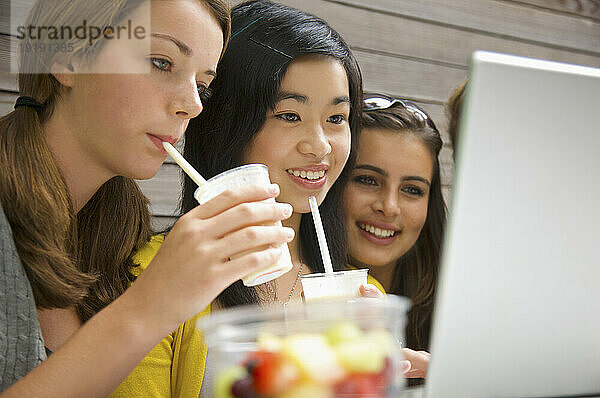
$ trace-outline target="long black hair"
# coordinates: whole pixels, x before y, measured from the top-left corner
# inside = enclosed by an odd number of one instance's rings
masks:
[[[336,58],[344,68],[348,79],[351,105],[349,120],[352,138],[352,146],[347,164],[320,207],[333,265],[337,269],[343,269],[346,264],[347,249],[344,219],[341,204],[344,185],[356,157],[356,139],[360,125],[360,111],[362,96],[362,79],[358,64],[344,40],[322,19],[290,7],[269,1],[260,0],[242,3],[232,10],[232,36],[227,49],[217,69],[217,76],[211,86],[212,96],[205,102],[203,112],[196,118],[190,121],[186,134],[184,156],[204,177],[211,177],[226,170],[243,164],[245,151],[264,124],[268,112],[274,108],[281,81],[290,63],[296,58],[306,55],[322,55]],[[314,272],[324,272],[310,214],[303,214],[298,234],[302,261]],[[217,300],[224,307],[259,302],[257,290],[245,287],[238,281],[220,294]],[[182,211],[188,211],[198,204],[193,196],[195,184],[185,177],[182,201]]]
[[[433,174],[430,188],[426,221],[416,242],[410,250],[397,260],[389,293],[406,296],[412,299],[412,307],[408,315],[408,321],[406,329],[407,347],[418,350],[428,350],[435,293],[438,276],[442,241],[446,219],[446,207],[441,189],[440,166],[438,156],[443,144],[440,134],[434,122],[425,111],[410,101],[396,100],[390,108],[370,110],[366,107],[361,119],[362,129],[384,129],[402,134],[410,134],[416,136],[428,149],[433,161]],[[392,100],[394,99],[381,94],[365,94],[365,98],[377,97]]]

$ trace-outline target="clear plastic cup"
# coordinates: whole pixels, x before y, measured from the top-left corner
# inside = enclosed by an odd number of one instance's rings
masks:
[[[335,301],[307,303],[294,302],[286,306],[244,306],[220,311],[198,320],[197,326],[203,333],[208,351],[208,363],[204,379],[215,398],[238,396],[249,396],[265,398],[294,397],[334,397],[338,398],[363,397],[397,397],[406,386],[402,371],[402,344],[407,313],[411,302],[403,297],[389,295],[382,299],[362,298]]]
[[[210,179],[205,183],[198,187],[194,193],[195,199],[202,205],[228,189],[235,190],[250,185],[269,185],[270,181],[267,166],[260,164],[247,164],[224,172]],[[246,276],[242,279],[244,286],[253,286],[261,284],[277,278],[292,269],[292,263],[291,258],[287,244],[285,243],[280,246],[282,253],[277,263],[273,264],[266,268]],[[274,198],[266,200],[270,202],[275,202]],[[281,225],[281,222],[277,222],[276,225]]]
[[[320,273],[301,275],[301,281],[303,289],[304,298],[307,303],[319,300],[360,297],[359,286],[367,284],[367,269],[358,269],[356,270],[342,271],[331,273]]]

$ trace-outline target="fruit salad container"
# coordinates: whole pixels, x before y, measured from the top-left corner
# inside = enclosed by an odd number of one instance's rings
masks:
[[[247,306],[221,311],[199,320],[197,326],[202,330],[208,350],[208,363],[204,381],[212,384],[212,396],[219,398],[330,398],[357,397],[382,398],[396,396],[406,385],[401,372],[402,348],[406,314],[410,305],[407,298],[389,295],[384,299],[362,298],[347,300],[336,300],[306,304],[298,303],[274,307]]]

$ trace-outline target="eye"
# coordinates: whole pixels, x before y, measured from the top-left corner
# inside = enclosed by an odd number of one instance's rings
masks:
[[[373,186],[377,186],[378,184],[376,179],[371,176],[365,175],[359,175],[355,177],[352,180],[360,184],[364,185]]]
[[[415,186],[406,186],[408,187],[403,187],[401,190],[404,192],[409,194],[409,195],[421,197],[425,195],[424,191],[420,188]]]
[[[284,121],[289,122],[291,123],[301,121],[300,116],[294,113],[288,112],[290,113],[286,113],[275,115],[275,117]]]
[[[334,115],[329,117],[327,120],[329,122],[336,124],[341,124],[346,121],[346,117],[344,115],[338,114],[339,115]]]
[[[172,68],[173,64],[169,61],[165,59],[161,58],[151,58],[152,66],[162,72],[170,72]]]
[[[202,103],[206,103],[211,97],[213,93],[211,89],[205,85],[200,83],[197,87],[199,96]]]

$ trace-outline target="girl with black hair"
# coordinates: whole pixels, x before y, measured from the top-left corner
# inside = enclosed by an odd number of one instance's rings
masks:
[[[248,288],[239,283],[234,284],[216,299],[220,308],[250,303],[286,301],[300,297],[299,274],[324,271],[308,203],[308,196],[315,196],[319,204],[334,268],[341,270],[346,266],[345,228],[341,206],[342,190],[355,154],[353,146],[358,131],[362,81],[358,64],[343,39],[323,20],[287,6],[267,1],[251,1],[239,5],[232,10],[232,39],[217,71],[217,76],[211,88],[213,93],[201,116],[191,121],[187,132],[184,156],[207,178],[229,169],[246,163],[262,163],[268,165],[271,181],[280,184],[282,194],[278,199],[292,204],[294,211],[286,225],[295,229],[297,238],[289,244],[294,269],[275,281],[255,288]],[[193,195],[195,187],[191,180],[185,179],[182,205],[184,212],[197,205]]]

